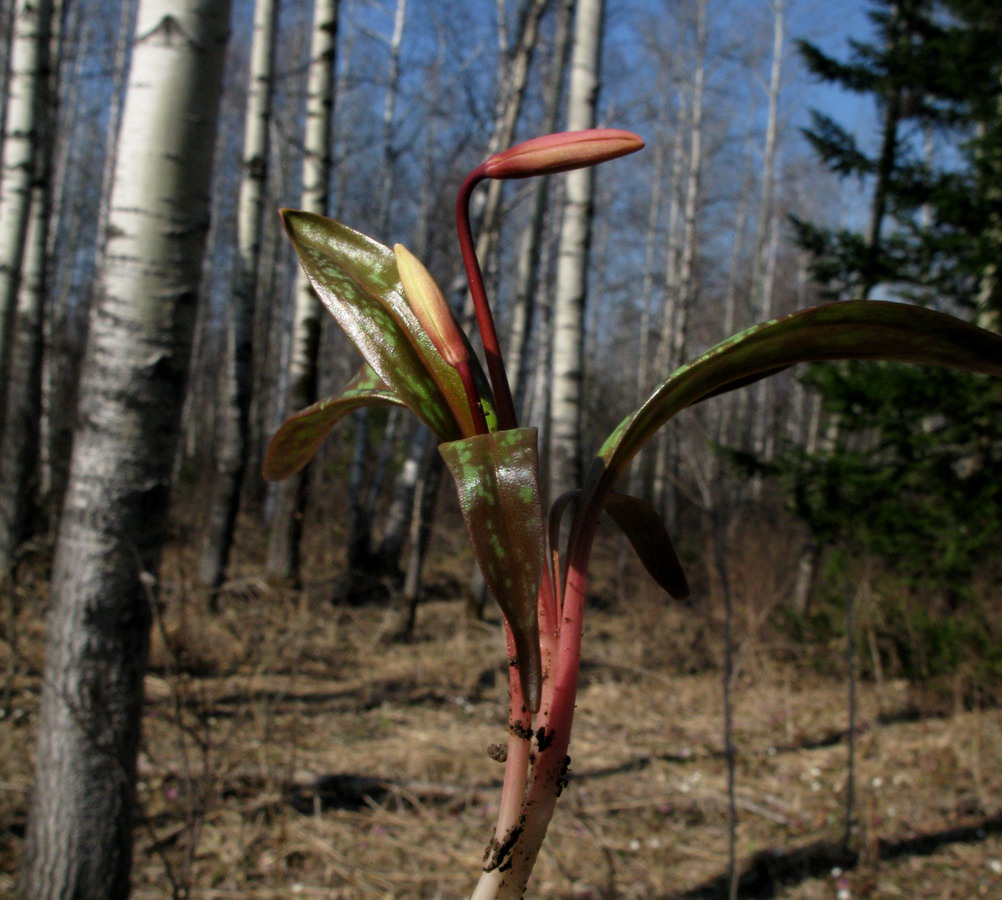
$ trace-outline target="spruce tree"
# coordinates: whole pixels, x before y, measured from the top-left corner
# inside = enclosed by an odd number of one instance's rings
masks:
[[[805,135],[826,165],[840,177],[859,179],[871,192],[866,230],[833,229],[794,219],[795,236],[811,257],[811,270],[822,294],[831,299],[882,297],[926,304],[999,328],[1001,305],[997,262],[1002,254],[1002,23],[994,4],[985,0],[874,0],[870,12],[875,38],[851,44],[848,60],[833,59],[811,43],[800,43],[801,56],[816,78],[873,99],[879,111],[880,133],[871,150],[857,134],[816,112]],[[944,613],[970,608],[972,578],[996,563],[1002,526],[1002,390],[981,378],[938,370],[915,370],[895,365],[818,365],[806,376],[837,423],[837,438],[812,455],[792,448],[779,465],[796,510],[822,544],[839,549],[842,559],[876,558],[894,580],[896,595],[934,601],[922,607],[925,624],[901,618],[882,614],[888,629],[906,627],[911,635],[906,653],[896,637],[898,659],[911,674],[930,674],[959,660],[961,640],[943,649]],[[921,644],[922,664],[906,659]],[[982,620],[966,636],[988,633]],[[990,652],[981,643],[967,650]]]

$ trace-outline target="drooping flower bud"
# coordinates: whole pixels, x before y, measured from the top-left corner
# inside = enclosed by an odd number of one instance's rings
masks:
[[[482,171],[488,177],[496,179],[520,178],[557,173],[599,164],[638,151],[644,147],[644,141],[632,132],[615,129],[589,129],[585,130],[550,134],[534,138],[513,146],[492,156],[483,164]]]
[[[467,345],[464,341],[450,309],[440,289],[424,265],[401,244],[395,244],[393,249],[401,282],[409,305],[436,348],[449,365],[457,367],[468,361]]]

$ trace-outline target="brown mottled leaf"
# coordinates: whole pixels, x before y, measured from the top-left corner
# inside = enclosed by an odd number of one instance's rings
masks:
[[[534,712],[539,709],[542,681],[537,606],[544,551],[544,527],[538,480],[539,465],[536,428],[519,428],[471,437],[440,445],[440,452],[456,483],[460,504],[473,549],[488,587],[501,609],[511,629],[515,645],[521,684],[527,706]]]
[[[394,254],[390,249],[342,224],[315,214],[294,210],[282,210],[283,221],[301,263],[321,301],[375,372],[404,405],[416,413],[443,441],[457,439],[475,432],[465,392],[457,372],[443,359],[410,308],[402,292]],[[485,382],[477,364],[474,373],[481,385]],[[489,392],[482,395],[489,400]]]
[[[369,405],[403,405],[401,399],[384,385],[373,370],[365,365],[340,395],[328,398],[294,414],[287,419],[271,439],[265,457],[262,472],[264,479],[278,481],[290,477],[310,461],[335,425],[350,412]]]
[[[624,420],[603,445],[588,477],[586,504],[601,503],[637,452],[675,414],[697,402],[801,362],[848,359],[871,359],[943,366],[1002,376],[1002,337],[944,313],[900,303],[873,301],[844,301],[814,307],[751,328],[719,344],[669,376],[638,410]]]

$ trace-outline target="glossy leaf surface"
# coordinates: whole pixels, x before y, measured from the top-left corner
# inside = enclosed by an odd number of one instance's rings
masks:
[[[290,416],[270,440],[262,470],[265,480],[277,481],[290,477],[309,462],[336,424],[348,414],[360,408],[371,405],[404,405],[400,397],[388,389],[369,366],[364,366],[341,394],[324,400]]]
[[[945,314],[905,304],[876,301],[844,301],[811,308],[753,327],[723,342],[673,373],[635,413],[622,422],[602,447],[589,475],[586,491],[591,501],[605,496],[637,452],[674,414],[703,399],[739,387],[797,363],[826,360],[867,359],[945,366],[992,375],[1002,375],[1002,337]]]
[[[534,711],[539,709],[542,679],[537,610],[538,591],[542,574],[544,547],[544,526],[538,478],[539,465],[536,428],[519,428],[471,437],[440,445],[440,452],[456,483],[460,504],[473,549],[489,589],[503,612],[513,635],[522,689],[528,707]]]
[[[344,225],[315,214],[285,209],[282,214],[285,226],[302,265],[320,299],[368,363],[388,387],[445,442],[475,433],[459,375],[440,355],[408,305],[401,288],[394,254],[390,249]]]

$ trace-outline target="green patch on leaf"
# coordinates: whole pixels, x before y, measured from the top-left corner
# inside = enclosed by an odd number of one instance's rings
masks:
[[[538,480],[539,465],[536,428],[520,428],[471,437],[440,445],[440,452],[456,483],[460,504],[473,549],[489,589],[500,607],[511,630],[517,654],[519,676],[527,706],[534,711],[539,709],[542,679],[537,604],[545,547],[543,517]]]
[[[296,473],[311,460],[323,442],[337,423],[351,412],[369,405],[404,405],[400,397],[386,387],[372,369],[365,365],[340,395],[326,399],[290,416],[272,438],[265,456],[262,472],[264,478],[273,481],[283,480]]]
[[[287,232],[318,297],[375,372],[404,405],[413,410],[444,442],[474,433],[472,419],[460,378],[455,370],[445,362],[408,305],[401,288],[394,254],[390,249],[343,225],[316,214],[286,209],[282,213]],[[478,365],[474,369],[479,384],[486,384]]]
[[[898,303],[874,301],[847,301],[822,305],[756,326],[723,342],[673,373],[636,412],[622,422],[602,447],[587,481],[588,502],[602,501],[638,451],[665,424],[680,411],[708,397],[734,389],[798,363],[826,360],[855,359],[884,360],[951,367],[990,375],[1002,375],[1002,337],[937,311]]]

